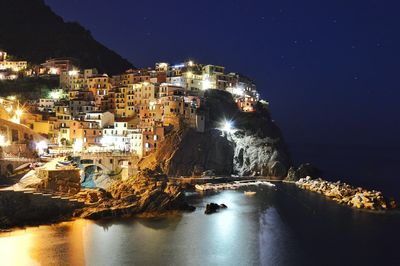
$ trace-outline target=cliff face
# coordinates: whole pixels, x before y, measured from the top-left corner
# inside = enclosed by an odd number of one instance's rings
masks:
[[[260,104],[256,107],[256,112],[250,113],[244,113],[239,111],[231,95],[226,92],[215,90],[208,90],[205,95],[205,101],[202,107],[207,115],[207,128],[205,133],[199,133],[192,129],[183,129],[174,131],[168,135],[158,151],[140,162],[141,169],[160,167],[162,171],[172,176],[183,176],[200,175],[207,170],[211,170],[218,175],[229,175],[234,174],[248,176],[254,176],[261,175],[273,178],[283,179],[286,175],[290,165],[290,159],[279,128],[273,123],[266,107]],[[223,120],[232,120],[234,131],[228,133],[220,130]]]
[[[80,60],[81,67],[97,67],[100,71],[112,74],[122,72],[132,67],[132,64],[111,50],[99,43],[91,36],[90,32],[77,23],[65,23],[62,18],[58,16],[45,4],[43,0],[2,0],[0,22],[0,49],[4,49],[11,54],[34,63],[42,63],[47,59],[53,57],[72,57]]]

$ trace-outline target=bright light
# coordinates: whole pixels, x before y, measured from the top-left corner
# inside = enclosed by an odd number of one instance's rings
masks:
[[[211,85],[211,82],[207,79],[206,79],[202,81],[202,89],[205,90],[210,89]]]
[[[60,91],[54,90],[56,91],[52,91],[49,93],[49,97],[55,100],[57,100],[61,98],[62,94]]]
[[[8,113],[11,113],[13,109],[12,106],[9,106],[5,108]]]
[[[224,120],[221,124],[220,130],[225,132],[230,133],[234,131],[234,125],[233,121],[229,120]]]
[[[16,96],[9,96],[6,98],[12,101],[15,101],[16,100]]]
[[[0,135],[0,146],[6,146],[7,145],[5,136],[4,135]]]
[[[19,109],[18,108],[15,112],[15,114],[18,116],[16,117],[21,117],[23,113],[23,110]]]
[[[186,73],[188,77],[189,78],[194,74],[190,71]]]
[[[39,155],[43,154],[48,148],[48,146],[46,142],[45,141],[41,141],[37,143],[35,144],[37,145],[35,145]]]
[[[188,63],[188,64],[191,68],[194,64],[193,61],[190,60]]]
[[[68,72],[68,75],[71,76],[77,76],[79,72],[78,70],[72,70]]]
[[[83,140],[81,139],[76,139],[73,145],[73,150],[74,152],[78,152],[82,151],[83,147]]]
[[[174,68],[182,68],[186,66],[183,64],[177,64],[172,67]]]
[[[49,69],[51,70],[48,72],[52,75],[57,75],[58,73],[58,69],[53,67]]]
[[[11,122],[18,124],[20,124],[20,118],[18,116],[14,116],[13,118],[12,116]]]
[[[244,91],[243,89],[238,87],[234,87],[232,91],[233,94],[235,95],[242,96],[244,95]]]
[[[224,131],[228,131],[228,132],[232,130],[232,122],[228,121],[225,121],[224,124],[223,129]]]

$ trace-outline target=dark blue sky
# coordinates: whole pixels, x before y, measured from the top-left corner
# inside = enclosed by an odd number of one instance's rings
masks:
[[[67,21],[77,21],[90,30],[96,39],[128,59],[138,67],[153,66],[154,62],[161,61],[176,62],[190,58],[198,62],[225,65],[229,71],[240,72],[254,78],[263,97],[270,101],[273,116],[283,131],[288,142],[305,143],[338,143],[380,146],[385,145],[400,145],[399,73],[400,69],[400,5],[398,1],[384,0],[289,1],[245,0],[162,1],[98,0],[46,0],[53,10]]]

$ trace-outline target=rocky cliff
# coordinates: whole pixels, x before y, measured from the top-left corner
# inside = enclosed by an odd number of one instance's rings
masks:
[[[256,106],[255,112],[247,113],[239,111],[230,93],[217,90],[208,90],[204,96],[204,103],[201,110],[206,113],[206,131],[201,133],[183,126],[178,129],[174,129],[166,138],[159,150],[150,156],[143,159],[139,164],[141,169],[159,167],[170,176],[198,176],[206,171],[213,172],[218,175],[229,175],[233,174],[249,176],[261,175],[279,179],[283,179],[286,175],[290,165],[290,160],[281,132],[271,119],[267,106],[260,103]],[[221,128],[221,123],[226,120],[232,121],[233,127],[231,132],[224,132]]]
[[[140,175],[129,179],[125,181],[118,181],[111,185],[107,190],[85,190],[77,194],[77,197],[86,202],[86,207],[76,211],[73,216],[90,219],[96,219],[118,217],[128,217],[139,214],[148,213],[158,214],[170,211],[181,210],[191,211],[195,209],[186,203],[184,194],[181,186],[169,180],[165,175],[154,176],[150,177],[147,173],[144,175]]]

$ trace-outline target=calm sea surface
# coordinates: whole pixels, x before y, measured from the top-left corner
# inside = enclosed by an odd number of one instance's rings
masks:
[[[190,195],[191,202],[198,207],[196,212],[155,219],[132,219],[115,221],[99,222],[80,220],[48,226],[34,227],[0,234],[0,265],[238,265],[400,265],[400,213],[372,213],[351,209],[334,203],[317,194],[300,190],[290,184],[278,184],[275,188],[265,187],[259,189],[254,197],[245,196],[242,191],[224,191],[217,194],[201,196],[196,194]],[[204,215],[204,207],[207,202],[225,203],[229,208],[213,215]]]
[[[289,148],[295,163],[297,165],[303,162],[310,162],[322,170],[324,178],[332,181],[341,180],[349,183],[355,186],[362,186],[371,189],[381,190],[387,195],[400,201],[400,147],[395,146],[391,147],[380,147],[372,146],[368,147],[345,145],[328,145],[306,144],[308,145],[291,144]]]

